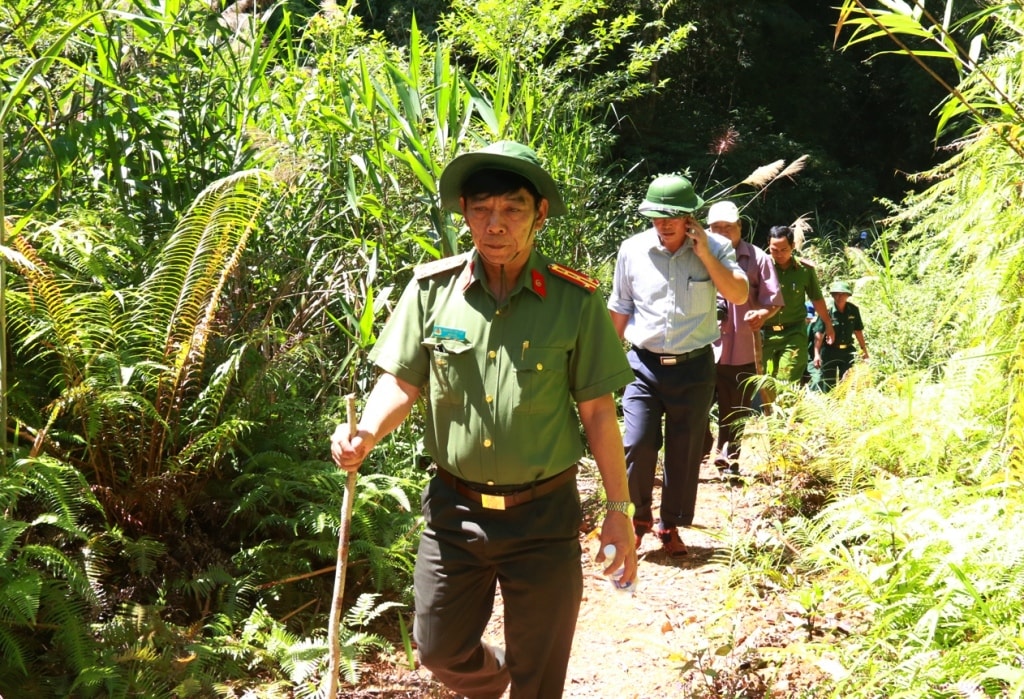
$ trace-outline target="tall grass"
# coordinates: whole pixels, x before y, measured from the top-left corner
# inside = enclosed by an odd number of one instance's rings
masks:
[[[856,41],[886,37],[918,61],[937,56],[951,59],[962,73],[939,117],[940,130],[963,129],[970,135],[957,142],[955,157],[919,178],[929,186],[898,205],[872,251],[852,253],[846,261],[865,320],[873,361],[855,368],[830,395],[796,393],[787,412],[769,417],[771,446],[762,477],[793,485],[801,473],[827,486],[828,497],[811,508],[794,507],[779,536],[786,544],[790,576],[776,579],[796,604],[818,590],[822,610],[842,611],[854,630],[846,639],[816,644],[815,656],[830,675],[821,697],[1024,697],[1024,648],[1020,599],[1024,590],[1024,520],[1021,382],[1022,211],[1019,182],[1021,74],[1020,7],[997,3],[957,20],[950,2],[945,15],[934,16],[922,5],[887,4],[875,10],[860,2],[843,2],[839,27],[853,27]],[[905,39],[925,40],[933,51],[909,49]],[[967,51],[960,47],[963,31],[976,37]],[[750,567],[756,560],[749,551],[738,560]],[[981,56],[981,30],[991,42]]]

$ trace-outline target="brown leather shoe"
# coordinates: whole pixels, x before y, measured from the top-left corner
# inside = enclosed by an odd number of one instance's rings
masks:
[[[658,529],[657,534],[661,541],[663,550],[669,554],[672,558],[682,557],[688,555],[688,549],[680,537],[676,528],[669,529]]]
[[[640,549],[642,539],[644,535],[652,530],[653,522],[649,521],[634,519],[633,521],[635,536],[635,548]]]

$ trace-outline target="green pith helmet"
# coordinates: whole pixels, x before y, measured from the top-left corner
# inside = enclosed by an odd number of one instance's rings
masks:
[[[852,295],[853,293],[851,287],[845,282],[834,282],[829,289],[829,294],[841,294]]]
[[[703,199],[696,194],[690,181],[680,175],[660,175],[649,186],[645,200],[639,205],[639,212],[649,218],[674,218],[683,216],[691,213],[703,205]]]
[[[549,203],[548,216],[564,215],[568,212],[554,179],[544,170],[536,153],[526,145],[513,141],[500,141],[473,152],[462,154],[451,161],[443,170],[439,184],[442,208],[449,211],[461,212],[460,199],[463,182],[474,172],[484,169],[495,169],[513,172],[529,180]]]

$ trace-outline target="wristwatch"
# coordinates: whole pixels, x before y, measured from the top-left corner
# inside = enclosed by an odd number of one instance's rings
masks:
[[[609,512],[619,512],[624,514],[631,518],[634,516],[636,507],[632,501],[606,501],[606,510]]]

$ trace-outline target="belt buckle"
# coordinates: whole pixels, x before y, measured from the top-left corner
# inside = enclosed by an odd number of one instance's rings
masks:
[[[505,497],[502,495],[494,495],[481,493],[481,503],[484,508],[495,510],[505,510]]]
[[[770,330],[777,332],[784,330],[785,326],[781,325],[772,325]]]
[[[677,357],[669,355],[663,355],[659,357],[660,364],[668,366],[677,365]]]

